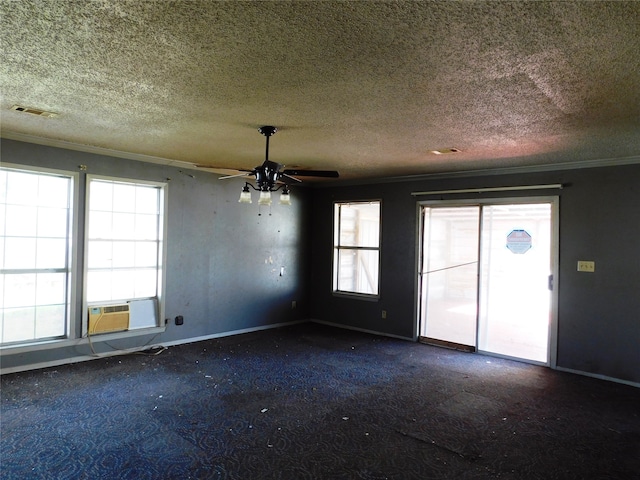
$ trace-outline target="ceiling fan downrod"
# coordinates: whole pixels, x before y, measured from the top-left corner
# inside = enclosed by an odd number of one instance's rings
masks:
[[[265,161],[269,161],[269,140],[270,136],[274,135],[278,130],[277,127],[273,126],[263,126],[258,129],[258,131],[266,137],[266,144]]]

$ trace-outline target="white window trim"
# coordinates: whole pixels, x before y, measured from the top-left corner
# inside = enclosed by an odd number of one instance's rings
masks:
[[[332,238],[332,295],[336,297],[340,297],[370,301],[379,301],[381,294],[381,278],[382,274],[381,270],[382,234],[382,199],[369,199],[367,200],[356,200],[334,201],[333,204],[332,215],[334,215],[333,221]],[[340,223],[339,218],[337,227],[336,227],[335,214],[337,205],[370,204],[374,203],[379,203],[379,224],[378,247],[341,247],[336,244],[336,228],[338,229],[338,242],[339,244]],[[378,278],[377,293],[373,294],[341,290],[337,289],[336,273],[336,251],[341,250],[363,250],[372,251],[377,250],[378,254]]]
[[[36,174],[48,174],[69,177],[72,182],[70,196],[69,217],[70,230],[68,236],[69,261],[68,266],[67,289],[67,317],[65,321],[66,336],[62,338],[34,340],[5,345],[0,345],[0,351],[15,351],[19,350],[31,351],[39,349],[42,345],[63,343],[76,338],[77,326],[77,311],[78,277],[77,273],[78,265],[78,249],[73,246],[78,244],[79,226],[79,218],[78,211],[80,192],[79,172],[27,165],[3,162],[1,167]]]
[[[162,224],[160,243],[159,263],[158,268],[160,269],[159,286],[157,294],[157,325],[119,332],[100,334],[96,336],[92,335],[90,339],[94,342],[108,341],[119,338],[126,338],[163,332],[166,330],[165,319],[166,260],[167,256],[166,248],[167,228],[166,208],[168,199],[168,183],[122,177],[87,174],[85,181],[85,200],[84,247],[83,251],[84,257],[82,278],[83,284],[81,324],[81,338],[88,341],[88,310],[90,303],[86,299],[88,271],[88,263],[87,259],[89,239],[88,231],[90,208],[90,181],[95,180],[104,180],[134,185],[151,186],[159,187],[161,191],[161,198],[159,208],[159,214]],[[102,305],[115,304],[120,302],[101,302]]]
[[[85,197],[81,199],[81,179],[80,172],[36,166],[3,162],[1,167],[27,172],[60,175],[71,177],[72,189],[70,204],[70,221],[71,229],[69,240],[71,252],[69,258],[68,313],[66,321],[67,337],[63,338],[28,341],[6,345],[0,345],[0,352],[10,355],[85,345],[90,344],[86,334],[87,306],[86,301],[82,295],[86,288],[86,264],[81,273],[79,270],[81,249],[76,247],[84,242],[84,254],[87,244],[87,224],[88,206],[87,201],[88,187],[88,179],[85,180]],[[162,234],[160,287],[158,294],[158,326],[103,334],[91,338],[93,344],[120,339],[161,334],[166,331],[165,316],[165,296],[167,251],[166,242],[168,224],[166,214],[168,202],[168,183],[117,177],[93,175],[94,178],[162,187],[163,197],[159,208],[163,219]],[[85,208],[85,217],[84,232],[80,228],[80,218],[79,211]],[[81,305],[82,312],[78,312],[78,305]]]

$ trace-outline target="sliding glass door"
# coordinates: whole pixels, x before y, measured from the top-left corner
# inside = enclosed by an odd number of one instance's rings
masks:
[[[422,341],[507,356],[545,364],[549,364],[549,341],[550,337],[552,268],[552,201],[531,203],[491,203],[476,205],[435,204],[422,206],[422,225],[420,277],[420,336]]]
[[[492,205],[483,207],[482,227],[481,232],[482,242],[480,273],[480,306],[478,322],[478,349],[484,351],[547,363],[551,295],[550,291],[551,259],[551,204],[523,204],[519,205]]]
[[[480,208],[476,206],[462,207],[424,208],[423,213],[423,250],[429,253],[423,256],[422,279],[422,303],[423,329],[422,336],[442,342],[468,346],[476,345],[478,251],[479,239],[478,232]]]

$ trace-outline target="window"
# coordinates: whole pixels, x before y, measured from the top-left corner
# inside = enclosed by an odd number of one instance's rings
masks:
[[[72,189],[72,177],[60,174],[5,168],[0,168],[0,302],[1,317],[0,344],[7,344],[63,338],[68,335],[69,316],[70,252]]]
[[[333,291],[340,292],[378,296],[379,291],[380,226],[380,201],[370,202],[336,203],[334,209],[334,272]]]
[[[88,305],[123,303],[130,300],[141,299],[156,299],[160,296],[162,272],[163,208],[164,185],[139,182],[118,181],[90,176],[88,186],[86,277],[86,300]],[[156,326],[155,322],[149,326]]]

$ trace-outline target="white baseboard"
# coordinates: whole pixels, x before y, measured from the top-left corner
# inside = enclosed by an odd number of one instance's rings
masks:
[[[22,372],[65,365],[103,358],[111,357],[129,354],[147,350],[150,346],[144,346],[127,349],[115,350],[111,352],[107,352],[96,355],[84,355],[49,361],[6,368],[0,368],[0,375]]]
[[[360,328],[337,323],[330,322],[322,320],[314,319],[309,319],[310,322],[349,330],[357,331],[370,334],[387,337],[410,341],[415,342],[415,338],[409,337],[401,336],[378,331]]]
[[[156,348],[160,348],[187,344],[214,339],[294,325],[309,322],[381,336],[389,337],[414,342],[413,338],[390,334],[373,330],[366,329],[315,319],[308,319],[267,325],[217,333],[208,335],[154,344],[102,353],[98,355],[83,355],[38,363],[6,368],[0,368],[0,375],[47,368],[104,358],[130,354]],[[595,374],[578,370],[555,366],[555,370],[628,385],[633,387],[640,388],[640,383],[599,374]]]
[[[160,348],[193,343],[218,338],[283,327],[307,322],[309,320],[299,320],[297,321],[280,323],[212,334],[208,335],[177,340],[168,342],[162,342],[155,344],[150,344],[126,349],[122,349],[101,353],[97,355],[82,355],[49,361],[4,368],[0,368],[0,375],[15,373],[52,367],[104,358],[130,354],[156,348]],[[99,343],[101,340],[94,340],[94,343]],[[85,338],[83,343],[87,341]]]
[[[625,380],[600,374],[596,374],[579,370],[572,369],[561,367],[556,367],[555,370],[589,377],[612,382],[619,383],[635,387],[640,389],[640,383]]]
[[[262,326],[223,332],[202,336],[162,343],[157,345],[153,345],[152,347],[166,347],[198,342],[203,341],[248,333],[259,331],[272,329],[304,323],[308,322],[308,320],[298,320],[296,321],[279,323]]]

